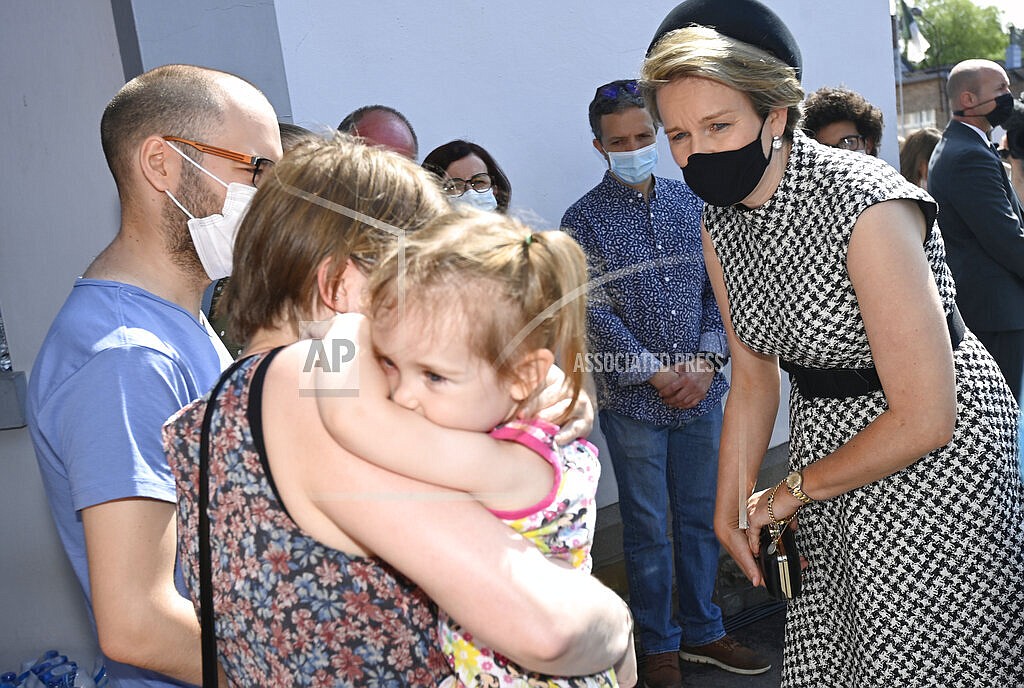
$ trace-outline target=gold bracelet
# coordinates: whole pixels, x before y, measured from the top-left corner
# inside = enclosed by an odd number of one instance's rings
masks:
[[[767,504],[767,508],[769,517],[775,526],[781,529],[786,526],[792,520],[793,516],[792,516],[784,520],[775,518],[773,506],[776,494],[779,488],[783,485],[784,480],[772,488]]]

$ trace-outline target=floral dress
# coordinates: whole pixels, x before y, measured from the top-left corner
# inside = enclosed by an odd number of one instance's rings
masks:
[[[519,443],[533,450],[553,467],[554,478],[550,492],[536,505],[517,511],[491,511],[534,544],[547,556],[560,558],[589,574],[592,566],[590,554],[596,520],[596,492],[600,471],[596,447],[585,441],[577,440],[564,447],[554,442],[558,426],[537,419],[530,421],[514,421],[498,427],[489,434],[495,438]],[[475,639],[442,611],[439,624],[443,650],[462,684],[471,687],[557,687],[590,688],[617,686],[612,669],[592,676],[570,677],[555,677],[526,672],[492,649],[476,644]]]
[[[210,461],[210,513],[215,617],[218,657],[232,684],[246,686],[437,686],[452,675],[436,639],[437,608],[419,588],[380,559],[355,556],[327,547],[304,533],[288,514],[274,484],[263,442],[261,403],[263,378],[276,351],[247,358],[232,370],[218,397],[211,428]],[[164,425],[164,444],[177,485],[179,550],[185,581],[193,600],[199,600],[198,531],[198,487],[200,432],[209,397],[204,397],[185,407]]]

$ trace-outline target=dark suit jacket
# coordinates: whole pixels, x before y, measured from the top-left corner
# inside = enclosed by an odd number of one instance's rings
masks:
[[[947,251],[947,260],[956,284],[958,306],[968,327],[980,332],[1024,329],[1024,211],[1005,174],[998,156],[982,140],[977,132],[954,119],[947,126],[930,159],[928,177],[928,191],[939,204],[938,222]]]

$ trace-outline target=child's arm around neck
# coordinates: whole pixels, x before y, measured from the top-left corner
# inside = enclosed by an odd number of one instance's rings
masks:
[[[554,480],[554,469],[541,456],[520,444],[493,439],[484,433],[444,428],[390,400],[386,380],[375,358],[369,332],[369,321],[361,316],[349,314],[338,317],[324,338],[324,351],[334,351],[336,341],[343,342],[339,350],[353,345],[355,355],[334,369],[320,365],[315,374],[317,404],[324,427],[342,447],[365,460],[408,477],[468,493],[489,509],[506,511],[527,508],[537,503],[551,491]]]

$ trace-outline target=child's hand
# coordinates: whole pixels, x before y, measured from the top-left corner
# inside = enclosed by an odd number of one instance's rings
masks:
[[[585,437],[592,431],[595,415],[594,403],[589,383],[581,391],[569,418],[561,423],[560,431],[556,435],[556,441],[562,445],[568,444],[578,438]],[[540,419],[555,423],[564,414],[572,399],[567,396],[564,384],[565,376],[563,371],[553,364],[548,371],[545,388],[541,392],[537,400],[541,408],[537,415]]]
[[[594,428],[594,398],[590,391],[590,386],[586,385],[580,391],[580,396],[573,406],[568,419],[563,421],[555,439],[560,444],[567,444],[573,440],[589,435]],[[557,422],[565,412],[571,399],[565,392],[565,375],[557,365],[553,365],[548,371],[548,379],[538,399],[541,409],[537,414],[539,419],[553,423]]]
[[[565,445],[579,438],[584,438],[592,432],[595,415],[595,410],[592,398],[586,390],[582,389],[569,419],[563,422],[559,431],[556,435],[556,442],[561,445]],[[570,400],[564,400],[559,412],[568,404]],[[557,417],[558,413],[554,413],[552,417]]]

